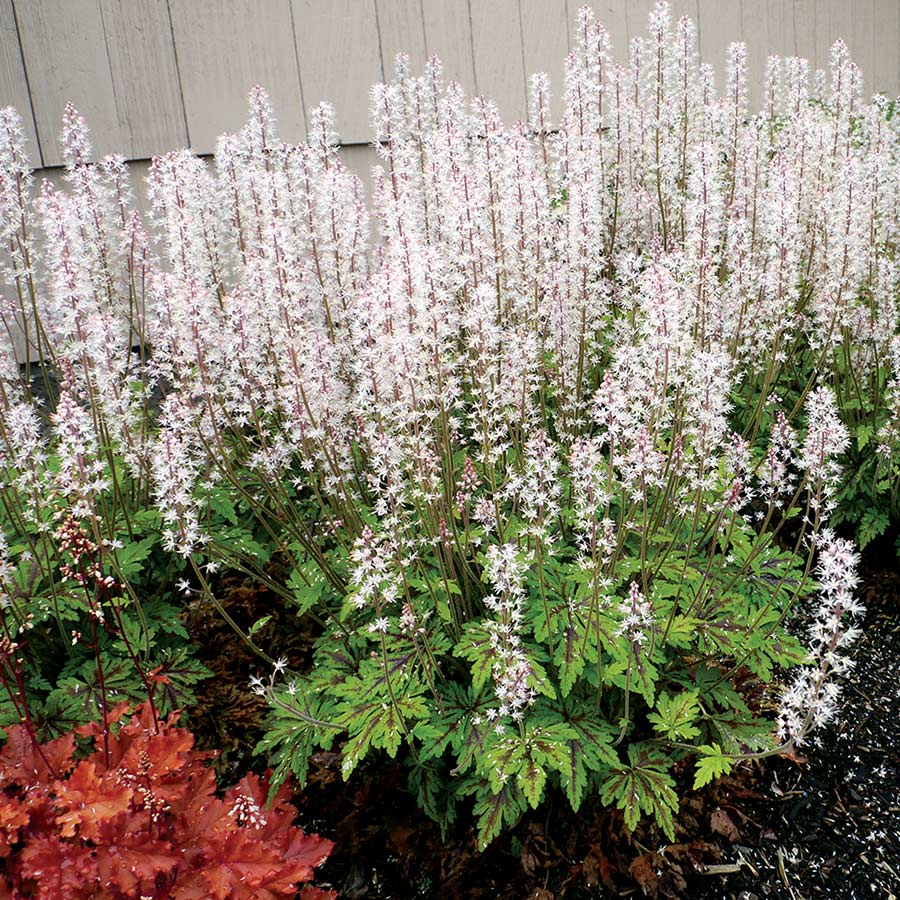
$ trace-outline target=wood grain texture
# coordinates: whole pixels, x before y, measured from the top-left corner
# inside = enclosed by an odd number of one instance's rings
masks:
[[[262,85],[269,93],[275,110],[280,138],[293,142],[302,140],[306,134],[302,95],[292,23],[290,0],[170,0],[173,33],[191,148],[200,153],[213,152],[218,135],[239,129],[247,118],[247,94],[254,85]]]
[[[697,0],[697,10],[696,19],[699,23],[698,36],[701,62],[713,64],[719,85],[724,89],[728,45],[743,40],[741,29],[741,0]]]
[[[569,13],[566,0],[521,0],[520,5],[524,66],[526,80],[535,72],[545,72],[551,79],[551,122],[558,123],[562,114],[562,108],[564,61],[570,49],[568,29]],[[530,81],[526,81],[528,103],[530,112]]]
[[[526,118],[526,78],[522,53],[521,20],[518,0],[472,0],[471,6],[473,42],[476,81],[478,93],[494,100],[504,121],[509,122]]]
[[[429,55],[437,55],[443,61],[445,78],[460,83],[469,95],[474,95],[476,91],[475,69],[469,0],[421,0],[427,50]]]
[[[428,55],[420,0],[375,0],[384,77],[389,80],[393,75],[395,58],[398,53],[404,53],[409,57],[410,67],[413,73],[420,71],[423,67]]]
[[[172,28],[167,5],[156,0],[100,0],[111,71],[120,123],[127,133],[132,157],[147,158],[165,149],[186,146],[188,139],[184,109],[172,38]]]
[[[769,56],[774,55],[785,57],[797,55],[794,28],[794,20],[791,4],[776,0],[741,0],[739,25],[741,37],[747,47],[747,60],[749,105],[751,110],[760,109],[763,102],[766,69]]]
[[[794,33],[794,45],[793,56],[809,59],[811,72],[821,65],[816,54],[816,0],[796,0],[788,4]]]
[[[28,77],[38,138],[44,165],[58,165],[63,162],[58,142],[62,116],[66,103],[71,101],[87,121],[96,157],[117,151],[133,157],[128,134],[119,117],[105,39],[99,0],[14,0],[25,67]]]
[[[853,54],[850,37],[852,14],[845,0],[815,0],[815,39],[817,67],[830,71],[830,51],[834,43],[839,37],[844,38]]]
[[[609,33],[612,46],[613,58],[617,64],[624,65],[627,60],[628,44],[629,40],[626,11],[627,0],[602,0],[604,1],[589,4],[594,11],[597,19],[606,29]],[[569,1],[569,43],[571,47],[575,46],[576,39],[575,30],[577,26],[577,9],[580,3]]]
[[[337,132],[341,141],[347,143],[364,143],[370,140],[368,121],[368,86],[383,79],[382,65],[374,0],[292,0],[294,38],[305,105],[308,110],[323,100],[329,101],[335,107]]]
[[[866,84],[871,92],[883,92],[895,96],[900,90],[900,4],[895,0],[875,0],[874,9],[875,25],[873,39],[873,60],[871,76],[866,78]]]
[[[648,16],[655,6],[655,0],[626,0],[620,4],[625,21],[627,40],[629,44],[634,37],[646,37],[648,33]]]
[[[0,106],[14,106],[21,117],[26,141],[26,150],[33,165],[40,166],[42,162],[21,48],[19,41],[12,0],[0,0]]]

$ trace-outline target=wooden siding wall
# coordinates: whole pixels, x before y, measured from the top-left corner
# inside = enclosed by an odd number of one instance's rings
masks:
[[[212,153],[218,133],[238,128],[244,120],[246,93],[256,83],[264,84],[273,98],[283,138],[294,142],[305,137],[305,110],[323,98],[335,104],[340,138],[348,146],[368,142],[367,86],[391,73],[394,55],[403,49],[417,68],[434,52],[444,60],[446,73],[472,91],[495,98],[504,117],[521,119],[526,113],[527,74],[547,70],[559,98],[563,59],[569,48],[574,17],[581,0],[0,0],[0,105],[15,104],[25,119],[32,160],[40,168],[61,163],[57,139],[62,108],[70,99],[89,122],[97,153],[122,152],[130,159],[144,159],[171,148],[188,145],[199,153]],[[900,92],[900,0],[671,0],[673,15],[689,14],[698,24],[701,56],[721,67],[728,42],[741,39],[748,43],[752,93],[758,98],[767,53],[807,56],[817,68],[826,66],[831,42],[843,36],[865,74],[867,91]],[[629,38],[643,32],[653,0],[595,0],[593,8],[612,33],[617,55],[623,60]]]

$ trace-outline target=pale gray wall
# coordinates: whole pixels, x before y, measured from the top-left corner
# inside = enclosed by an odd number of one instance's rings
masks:
[[[506,118],[525,115],[527,75],[539,69],[550,73],[558,99],[563,65],[579,0],[0,0],[0,105],[16,104],[25,119],[35,166],[55,166],[61,162],[56,139],[63,107],[70,99],[89,122],[98,154],[116,151],[136,160],[185,144],[202,153],[212,152],[217,134],[238,128],[244,120],[246,94],[256,82],[266,87],[273,98],[284,140],[295,141],[305,137],[305,110],[323,98],[336,105],[341,140],[349,145],[368,142],[367,86],[391,73],[393,55],[404,49],[418,68],[432,52],[443,57],[447,74],[471,90],[494,98]],[[829,46],[843,36],[866,76],[866,91],[900,92],[900,0],[672,0],[673,15],[688,14],[698,22],[702,57],[720,65],[729,42],[740,39],[748,43],[753,91],[757,97],[767,54],[806,55],[817,68],[827,65]],[[630,37],[643,31],[653,0],[596,0],[592,7],[611,32],[620,60]]]

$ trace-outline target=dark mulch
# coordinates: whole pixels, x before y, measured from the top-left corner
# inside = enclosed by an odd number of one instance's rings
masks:
[[[685,791],[678,821],[678,842],[670,846],[653,826],[626,836],[620,813],[587,801],[576,816],[562,798],[555,798],[482,853],[477,851],[471,822],[463,822],[443,841],[439,829],[420,813],[407,791],[404,768],[387,760],[358,769],[348,784],[341,780],[339,754],[319,752],[313,760],[308,786],[297,798],[303,826],[332,838],[337,846],[317,879],[338,889],[342,898],[530,898],[540,900],[641,896],[698,900],[841,900],[900,897],[900,574],[870,568],[866,576],[868,612],[864,633],[855,648],[856,668],[845,685],[839,720],[821,736],[819,745],[804,748],[806,760],[775,759],[742,767],[734,775],[698,793]],[[208,652],[207,664],[215,671],[190,719],[203,745],[225,747],[219,766],[224,779],[233,780],[260,761],[250,754],[261,733],[262,707],[246,687],[249,676],[265,669],[211,610],[197,608],[190,615],[191,634]],[[233,582],[223,585],[223,597],[231,613],[245,628],[262,615],[276,613],[263,636],[263,645],[301,669],[315,634],[298,630],[298,622],[289,612],[278,618],[281,605],[265,592]]]
[[[762,798],[748,800],[744,813],[762,825],[752,841],[740,840],[724,855],[741,869],[701,896],[704,900],[770,898],[774,900],[847,900],[900,897],[900,614],[900,576],[891,571],[870,571],[866,573],[868,613],[863,634],[852,652],[857,666],[844,684],[839,718],[806,753],[806,761],[799,765],[780,758],[771,762],[756,784]]]

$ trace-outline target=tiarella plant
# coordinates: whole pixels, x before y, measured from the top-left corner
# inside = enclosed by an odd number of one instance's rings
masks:
[[[8,252],[3,272],[18,294],[18,306],[4,299],[3,321],[12,338],[17,324],[24,329],[24,374],[6,347],[0,365],[0,500],[0,590],[3,631],[0,658],[0,726],[19,721],[27,707],[46,738],[98,717],[108,702],[147,699],[161,715],[192,699],[192,685],[208,673],[194,658],[178,616],[177,578],[186,565],[178,555],[160,553],[163,519],[153,506],[150,455],[153,391],[157,379],[146,363],[143,339],[145,297],[150,263],[146,237],[136,215],[127,210],[131,199],[123,159],[113,157],[92,165],[83,122],[70,107],[66,112],[62,137],[70,192],[55,191],[45,182],[39,198],[34,198],[17,115],[10,109],[0,111],[4,150],[0,178],[0,230]]]
[[[305,774],[310,753],[340,741],[345,776],[377,751],[402,755],[422,807],[446,826],[471,796],[483,844],[557,788],[577,809],[589,792],[622,809],[629,828],[648,813],[674,838],[675,767],[691,760],[700,786],[748,756],[790,749],[830,716],[855,617],[856,550],[828,527],[847,457],[873,470],[873,497],[892,491],[896,401],[898,131],[889,103],[861,99],[861,75],[838,42],[828,78],[798,59],[770,59],[762,112],[748,111],[743,45],[729,48],[726,91],[717,97],[711,66],[698,62],[694,26],[658,5],[623,67],[613,61],[608,34],[587,8],[579,12],[575,49],[567,59],[561,120],[553,122],[548,79],[533,76],[528,123],[503,124],[489,100],[466,98],[433,58],[419,78],[400,56],[394,82],[372,88],[376,151],[371,222],[361,182],[342,164],[328,104],[312,109],[305,145],[279,142],[266,94],[254,89],[247,127],[220,140],[213,168],[184,150],[156,158],[148,176],[154,244],[128,208],[121,162],[88,163],[83,123],[70,111],[64,135],[72,193],[45,191],[34,209],[12,113],[5,113],[1,222],[32,366],[63,373],[48,439],[11,366],[4,381],[5,505],[18,534],[41,536],[9,553],[8,578],[22,578],[31,551],[40,569],[92,584],[98,610],[126,605],[118,514],[128,489],[161,538],[152,557],[215,603],[214,568],[238,569],[267,585],[320,628],[311,671],[289,673],[283,660],[254,687],[272,702],[271,730],[260,746],[277,764],[275,780]],[[57,484],[76,526],[108,565],[78,570],[45,498],[52,495],[35,476]],[[792,611],[805,597],[817,605],[808,647],[787,629]],[[37,281],[30,226],[43,221],[47,288]],[[778,713],[771,712],[776,671],[799,666]],[[846,502],[842,518],[864,523]]]

